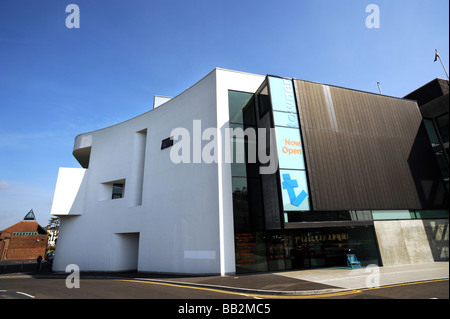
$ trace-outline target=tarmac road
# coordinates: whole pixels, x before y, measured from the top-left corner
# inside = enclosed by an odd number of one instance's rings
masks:
[[[381,299],[385,298],[400,299],[448,299],[449,262],[443,262],[370,268],[363,267],[358,269],[334,268],[266,273],[244,274],[232,276],[199,276],[187,277],[137,272],[119,273],[81,273],[80,288],[67,288],[66,279],[70,274],[51,272],[50,264],[44,263],[40,270],[31,261],[27,264],[18,263],[0,264],[0,299],[116,299],[192,300],[197,299],[211,300],[218,299],[238,299],[257,300],[261,299],[284,300],[307,299]],[[376,286],[371,284],[377,282]]]
[[[214,318],[233,317],[249,318],[247,317],[278,318],[285,315],[319,313],[321,317],[364,310],[373,315],[414,315],[419,310],[428,309],[435,316],[446,310],[449,297],[449,279],[445,278],[387,285],[376,288],[344,289],[335,289],[325,285],[302,281],[297,279],[293,282],[283,281],[281,275],[249,276],[239,283],[248,286],[251,279],[259,279],[259,286],[288,289],[294,287],[308,288],[313,290],[304,290],[302,295],[291,295],[288,291],[269,294],[271,290],[255,290],[220,286],[221,281],[236,282],[243,277],[213,278],[177,278],[165,279],[124,277],[120,278],[81,278],[79,288],[66,288],[66,278],[62,276],[9,274],[0,276],[0,307],[5,310],[12,309],[20,312],[35,311],[37,307],[46,313],[46,308],[51,315],[63,314],[77,316],[102,317],[112,313],[116,316],[137,314],[147,317],[152,317],[156,314],[169,317],[195,318],[210,317]],[[372,303],[376,300],[398,300],[385,306]],[[399,303],[398,299],[410,299],[409,304]],[[28,308],[29,301],[25,300],[40,300],[38,305],[33,301]],[[366,299],[372,300],[367,304],[359,304]],[[215,285],[209,285],[205,282],[215,282]],[[429,303],[421,304],[426,298]],[[324,288],[318,290],[312,289],[318,287]],[[185,280],[180,283],[175,280]]]
[[[61,278],[56,279],[26,277],[4,278],[0,279],[0,299],[29,299],[33,298],[40,299],[179,299],[183,300],[194,299],[277,299],[291,300],[298,299],[381,299],[385,298],[396,299],[449,299],[449,279],[441,279],[391,285],[382,287],[332,292],[326,292],[309,295],[273,295],[255,292],[233,291],[216,287],[209,288],[192,285],[181,285],[176,283],[160,282],[138,279],[127,278],[117,279],[80,279],[80,288],[67,288],[65,279]]]

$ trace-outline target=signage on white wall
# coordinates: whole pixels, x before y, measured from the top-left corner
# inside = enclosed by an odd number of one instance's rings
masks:
[[[302,140],[299,125],[297,108],[292,81],[288,79],[273,77],[269,77],[269,81],[275,129],[280,172],[280,177],[283,206],[283,211],[306,211],[310,210],[309,195],[306,173]]]

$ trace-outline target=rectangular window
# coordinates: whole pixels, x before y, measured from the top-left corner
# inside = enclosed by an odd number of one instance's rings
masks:
[[[251,126],[255,126],[255,119],[254,102],[253,93],[228,90],[229,108],[229,122],[235,124],[244,124],[245,127]]]
[[[170,138],[167,138],[163,140],[162,139],[161,150],[172,146],[173,144],[173,137],[168,137]]]
[[[122,198],[123,197],[124,185],[123,183],[114,183],[112,189],[112,199]]]
[[[406,210],[373,210],[372,212],[373,220],[402,220],[415,219],[416,217],[414,213],[414,211]]]
[[[269,111],[271,107],[270,102],[270,98],[267,85],[258,93],[257,94],[258,107],[259,113],[259,117],[261,118]]]
[[[99,201],[105,201],[113,199],[118,199],[123,198],[125,193],[125,189],[126,179],[117,179],[119,180],[115,180],[107,182],[101,183],[99,188],[97,196]]]

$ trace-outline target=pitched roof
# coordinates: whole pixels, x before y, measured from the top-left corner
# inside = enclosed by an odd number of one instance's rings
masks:
[[[36,232],[39,234],[47,234],[46,230],[45,230],[36,222],[36,218],[32,209],[25,215],[25,216],[23,220],[3,230],[4,231],[12,233],[17,232]]]
[[[45,230],[35,221],[27,220],[25,221],[21,221],[3,230],[4,231],[12,233],[17,232],[37,232],[40,234],[46,234]]]

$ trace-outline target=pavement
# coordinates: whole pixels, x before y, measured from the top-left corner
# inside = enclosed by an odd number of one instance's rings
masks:
[[[116,278],[149,281],[169,284],[202,287],[202,288],[226,290],[252,294],[277,295],[313,295],[333,293],[377,287],[417,282],[445,279],[449,279],[449,262],[435,262],[418,264],[375,267],[364,267],[352,269],[347,267],[324,268],[307,270],[296,270],[260,273],[242,274],[227,276],[179,276],[139,272],[108,273],[104,272],[81,272],[80,278]],[[15,266],[11,264],[6,267],[0,263],[0,278],[14,278],[26,276],[33,277],[65,278],[68,274],[52,272],[48,264],[44,263],[38,272],[35,263],[21,265],[17,262]]]
[[[145,276],[137,276],[133,279],[157,281],[178,284],[236,291],[259,294],[286,295],[309,295],[326,294],[347,291],[417,282],[445,279],[449,279],[449,262],[435,262],[431,263],[378,267],[364,267],[352,269],[345,267],[327,268],[307,270],[297,270],[273,272],[256,274],[244,274],[233,276],[221,276],[165,278],[149,278]]]

